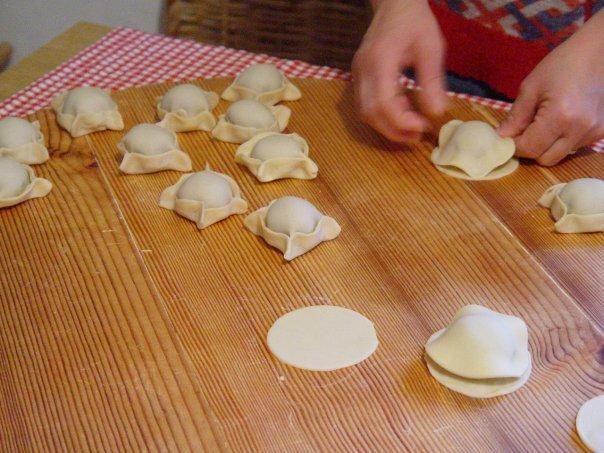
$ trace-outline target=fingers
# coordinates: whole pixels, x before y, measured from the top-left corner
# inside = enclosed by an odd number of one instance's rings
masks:
[[[503,137],[514,137],[522,133],[527,128],[534,118],[538,104],[538,96],[537,91],[529,88],[521,88],[519,95],[513,104],[510,113],[504,122],[500,126],[498,129],[498,133]]]
[[[552,146],[561,135],[561,129],[557,129],[553,118],[546,116],[543,118],[537,118],[531,123],[528,126],[520,136],[515,138],[516,146],[516,156],[536,159]]]
[[[552,146],[536,159],[537,163],[544,166],[552,166],[557,164],[569,154],[570,154],[572,148],[571,141],[568,137],[559,137],[552,145]]]
[[[408,99],[402,94],[398,81],[402,67],[406,65],[406,56],[399,54],[394,43],[382,42],[378,45],[373,45],[360,49],[355,58],[353,65],[353,75],[355,79],[355,95],[358,111],[362,120],[392,141],[399,142],[417,139],[428,126],[427,121],[419,114],[413,111]]]
[[[445,81],[444,60],[445,52],[442,38],[439,40],[426,40],[422,41],[422,45],[418,47],[418,52],[415,59],[416,63],[415,67],[419,84],[422,89],[419,93],[419,98],[420,106],[425,113],[432,115],[439,115],[443,113],[446,107],[448,101],[445,90]]]
[[[552,166],[557,164],[564,159],[567,155],[572,154],[587,143],[591,139],[596,128],[596,126],[588,116],[583,117],[567,118],[565,123],[564,117],[561,123],[563,132],[547,150],[537,157],[536,161],[541,165],[548,166]]]

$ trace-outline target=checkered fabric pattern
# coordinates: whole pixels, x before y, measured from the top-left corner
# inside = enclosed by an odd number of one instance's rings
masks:
[[[604,6],[604,0],[439,0],[433,0],[437,3],[444,4],[451,10],[467,19],[476,21],[487,27],[498,30],[527,41],[540,42],[551,49],[569,37],[592,15]]]
[[[177,82],[201,78],[232,77],[252,63],[269,62],[275,64],[289,77],[349,80],[350,74],[341,70],[329,67],[312,65],[302,61],[281,59],[262,54],[256,54],[221,46],[207,45],[192,41],[151,34],[127,28],[117,28],[55,69],[0,103],[0,117],[27,115],[47,106],[55,95],[65,90],[84,85],[89,85],[115,90],[136,86],[173,81]],[[451,94],[498,109],[510,109],[510,104],[500,101],[462,94]],[[413,81],[403,77],[402,82],[405,86],[413,87]],[[597,145],[597,151],[604,150],[604,140]]]

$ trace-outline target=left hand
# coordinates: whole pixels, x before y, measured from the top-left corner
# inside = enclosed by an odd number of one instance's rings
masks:
[[[515,138],[518,156],[534,159],[541,165],[551,166],[556,164],[569,154],[604,137],[604,52],[604,11],[601,11],[564,43],[559,46],[543,59],[522,83],[518,97],[514,103],[509,116],[498,129],[500,136]]]

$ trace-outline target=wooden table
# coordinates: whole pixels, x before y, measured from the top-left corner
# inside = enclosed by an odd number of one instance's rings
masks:
[[[604,390],[602,327],[604,323],[604,240],[602,235],[555,235],[547,212],[535,205],[536,198],[552,183],[585,175],[604,177],[603,157],[587,153],[551,170],[524,164],[514,175],[496,182],[470,183],[449,178],[435,171],[428,158],[435,138],[402,149],[386,142],[357,121],[346,82],[298,81],[304,99],[289,104],[294,112],[289,129],[309,138],[312,156],[320,166],[319,177],[313,181],[286,180],[262,185],[231,159],[235,146],[217,142],[204,133],[178,134],[181,145],[192,157],[196,169],[209,165],[236,178],[252,210],[281,195],[296,194],[309,199],[342,224],[342,236],[289,263],[242,227],[242,216],[234,216],[201,232],[190,222],[156,206],[159,191],[179,178],[174,171],[134,177],[119,174],[116,147],[122,132],[104,132],[73,140],[57,127],[53,112],[41,111],[29,117],[40,121],[53,157],[35,171],[55,183],[51,195],[0,212],[0,449],[123,450],[207,450],[308,451],[479,450],[550,451],[582,448],[572,424],[579,405]],[[421,356],[426,337],[446,324],[460,306],[476,302],[524,318],[529,326],[534,371],[527,385],[514,394],[489,400],[473,400],[443,388],[430,377]],[[374,320],[381,345],[373,356],[357,366],[331,373],[306,372],[283,365],[266,350],[265,335],[273,321],[291,309],[324,303],[350,307]],[[154,100],[167,86],[152,86],[115,93],[127,127],[154,119]],[[456,99],[446,118],[480,118],[496,124],[503,113]],[[220,91],[228,80],[198,81],[205,88]]]
[[[0,73],[0,99],[4,99],[21,89],[56,67],[99,39],[110,31],[111,27],[91,23],[79,22],[44,45],[34,52],[6,70]]]

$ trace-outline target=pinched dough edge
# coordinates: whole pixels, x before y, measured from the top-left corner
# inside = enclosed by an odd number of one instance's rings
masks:
[[[166,188],[160,195],[159,206],[174,211],[180,215],[196,223],[198,229],[203,229],[228,217],[235,214],[244,214],[247,210],[247,202],[241,198],[241,193],[238,185],[232,178],[223,173],[213,172],[225,178],[231,187],[233,197],[227,205],[217,208],[204,208],[204,203],[196,200],[178,199],[176,195],[180,187],[193,173],[189,173],[181,176],[179,180],[173,185]],[[207,165],[205,170],[212,171]]]
[[[265,221],[268,210],[275,201],[274,199],[270,204],[253,212],[245,218],[244,223],[245,227],[254,234],[261,237],[270,245],[281,251],[284,255],[285,260],[290,261],[304,254],[323,242],[335,239],[341,233],[341,228],[335,219],[328,216],[322,215],[314,230],[310,233],[294,233],[291,237],[285,234],[274,231],[267,227]]]
[[[309,146],[305,139],[296,133],[286,134],[301,145],[303,155],[299,157],[284,157],[274,158],[263,161],[250,156],[255,146],[260,140],[267,137],[280,134],[275,132],[264,132],[256,135],[249,140],[240,145],[235,154],[235,161],[240,164],[245,165],[256,178],[262,182],[268,182],[279,179],[290,178],[307,180],[316,178],[318,171],[318,166],[309,156]]]

